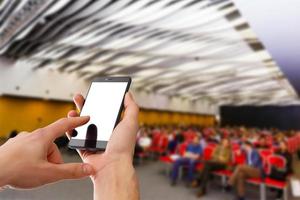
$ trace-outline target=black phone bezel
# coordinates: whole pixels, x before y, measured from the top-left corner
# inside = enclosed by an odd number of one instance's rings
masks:
[[[120,107],[115,123],[114,128],[115,128],[120,121],[121,115],[124,108],[124,101],[125,95],[129,90],[131,83],[131,77],[96,77],[96,78],[92,80],[87,93],[86,98],[88,98],[88,96],[91,86],[93,82],[127,82],[126,90],[125,91]],[[92,151],[105,151],[108,141],[97,141],[96,143],[96,147],[86,146],[84,145],[88,143],[90,143],[85,140],[73,139],[71,136],[71,138],[68,145],[70,149],[76,149]],[[83,107],[85,103],[86,102],[84,102]]]

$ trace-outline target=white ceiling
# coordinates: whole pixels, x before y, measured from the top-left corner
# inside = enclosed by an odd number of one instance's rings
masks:
[[[278,105],[299,104],[297,94],[270,55],[265,49],[231,0],[214,1],[208,0],[105,0],[98,1],[92,0],[73,1],[69,0],[4,0],[0,7],[0,53],[5,56],[20,60],[29,63],[33,68],[32,73],[42,69],[55,71],[88,80],[96,76],[117,75],[129,75],[133,77],[135,89],[173,96],[179,96],[193,100],[209,99],[213,103],[220,105],[242,105],[246,104],[257,105],[274,104]]]

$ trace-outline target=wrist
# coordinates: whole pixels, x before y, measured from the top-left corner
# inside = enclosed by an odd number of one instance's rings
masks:
[[[98,200],[99,199],[113,199],[126,200],[130,199],[131,200],[135,200],[139,199],[138,186],[138,182],[134,167],[133,168],[132,159],[127,159],[123,157],[123,158],[114,161],[108,164],[102,169],[99,171],[97,171],[95,175],[91,177],[94,185],[94,199]]]
[[[96,175],[91,176],[92,180],[94,183],[101,182],[103,179],[103,177],[113,178],[117,178],[117,176],[120,176],[125,175],[125,173],[135,173],[135,170],[132,163],[132,159],[125,157],[119,156],[119,158],[113,159],[108,159],[110,160],[106,162],[108,163],[102,168],[97,170],[95,174]],[[126,174],[127,178],[129,174]]]

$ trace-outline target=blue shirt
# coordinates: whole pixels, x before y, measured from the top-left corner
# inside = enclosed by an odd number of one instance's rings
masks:
[[[201,156],[202,152],[202,148],[200,144],[190,144],[187,146],[187,150],[185,151],[196,154],[200,154]]]
[[[257,150],[253,149],[248,153],[247,154],[247,164],[253,167],[257,168],[262,169],[263,166],[261,157],[260,156]]]

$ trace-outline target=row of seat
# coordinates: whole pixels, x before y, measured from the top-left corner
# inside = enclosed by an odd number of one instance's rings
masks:
[[[283,190],[283,194],[284,200],[287,200],[287,185],[288,185],[286,181],[281,181],[273,179],[268,177],[266,178],[251,178],[246,181],[250,184],[256,185],[260,187],[260,200],[266,200],[266,188],[274,188],[278,189]],[[259,151],[263,161],[266,174],[270,174],[271,168],[273,166],[280,168],[284,168],[286,165],[286,161],[284,157],[274,154],[272,150],[261,150]],[[236,166],[245,164],[246,160],[244,154],[240,154],[237,149],[233,149],[232,156],[232,161],[230,162],[228,167],[232,170],[222,170],[214,171],[213,174],[217,176],[221,177],[222,183],[224,185],[226,184],[226,180],[233,174],[233,170]],[[203,163],[210,160],[216,144],[208,144],[206,148],[204,149],[202,158],[196,166],[196,170],[198,171],[202,170],[204,165]],[[171,167],[175,160],[173,155],[166,155],[161,157],[158,159],[166,165],[166,170],[167,174],[169,174]],[[183,143],[178,146],[177,151],[178,155],[182,156],[184,154],[187,143]]]

